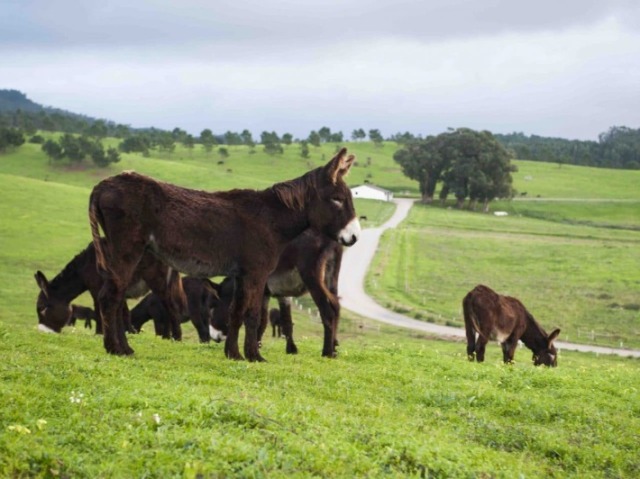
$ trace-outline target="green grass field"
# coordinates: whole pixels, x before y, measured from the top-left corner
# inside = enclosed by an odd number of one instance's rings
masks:
[[[345,311],[341,323],[339,356],[335,361],[321,358],[321,327],[314,313],[307,314],[308,300],[295,313],[295,332],[300,354],[288,357],[281,339],[266,337],[262,351],[268,364],[226,361],[221,344],[199,345],[193,327],[184,324],[185,337],[181,343],[163,341],[147,331],[130,339],[136,353],[131,359],[106,355],[100,338],[83,329],[66,328],[61,335],[43,335],[36,330],[34,271],[41,268],[50,278],[90,241],[86,209],[91,186],[105,175],[129,168],[194,188],[262,187],[293,177],[331,158],[333,146],[314,151],[311,161],[299,158],[293,148],[282,157],[272,158],[238,149],[220,166],[218,156],[177,151],[172,157],[127,156],[113,169],[51,167],[33,145],[0,158],[0,398],[0,477],[199,477],[437,477],[446,478],[639,477],[638,445],[640,426],[640,373],[637,360],[562,352],[556,369],[532,367],[528,350],[518,349],[515,365],[503,366],[498,345],[488,345],[486,364],[468,363],[463,343],[438,341],[386,327]],[[637,327],[638,239],[633,207],[615,214],[615,228],[605,227],[585,209],[578,215],[563,209],[563,218],[543,217],[552,211],[504,217],[417,206],[404,226],[385,237],[369,282],[377,297],[393,306],[439,320],[459,321],[459,293],[481,280],[521,297],[545,326],[573,327],[581,321],[593,321],[612,310],[619,314],[607,328],[632,343],[634,323]],[[346,180],[353,186],[368,178],[397,192],[418,192],[390,161],[393,145],[378,149],[368,144],[353,145],[361,163]],[[358,200],[358,213],[368,216],[366,226],[379,225],[390,215],[389,205]],[[563,314],[547,313],[539,297],[549,297]],[[577,169],[572,176],[598,174]],[[76,302],[91,305],[85,294]],[[549,171],[569,169],[547,164]],[[630,187],[626,199],[636,199]]]

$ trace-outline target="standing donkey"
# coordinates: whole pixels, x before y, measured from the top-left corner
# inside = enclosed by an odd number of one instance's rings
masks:
[[[553,343],[561,331],[557,328],[549,336],[517,298],[500,295],[485,285],[478,285],[466,295],[463,301],[464,320],[467,339],[467,355],[472,362],[474,358],[479,362],[483,362],[486,344],[494,335],[500,343],[503,351],[503,359],[506,364],[512,362],[519,339],[533,352],[533,361],[536,366],[542,364],[555,367],[557,363],[557,352]],[[478,336],[476,342],[476,332]]]
[[[92,241],[83,251],[78,254],[49,282],[42,271],[36,271],[35,278],[40,290],[36,303],[36,307],[40,330],[46,332],[60,333],[63,327],[70,323],[73,317],[73,308],[70,302],[84,292],[88,290],[92,297],[96,314],[96,334],[102,334],[102,324],[98,300],[98,296],[104,280],[96,268],[96,254],[95,245]],[[146,252],[134,270],[126,286],[125,298],[136,298],[144,295],[151,289],[161,297],[171,315],[176,318],[186,305],[179,275],[150,254]],[[129,313],[124,300],[118,314],[123,317],[123,321],[128,322]],[[173,324],[171,332],[174,339],[181,339],[181,327],[176,319],[177,328]],[[103,239],[99,243],[100,248],[105,247]]]
[[[339,243],[311,229],[309,228],[287,245],[280,256],[277,267],[268,277],[261,313],[262,317],[259,335],[260,340],[268,324],[267,315],[269,299],[274,296],[279,304],[278,321],[286,341],[286,353],[295,355],[298,351],[293,336],[293,326],[291,310],[291,297],[299,297],[309,292],[318,308],[324,329],[324,338],[322,356],[335,358],[337,341],[336,337],[340,313],[340,306],[337,289],[343,249]],[[234,293],[233,278],[227,278],[221,283],[220,294],[220,305],[214,312],[213,324],[215,328],[225,332],[228,321],[229,309]]]
[[[239,189],[222,192],[207,192],[184,188],[131,172],[120,174],[104,180],[95,186],[90,196],[89,215],[99,268],[105,273],[105,282],[98,299],[105,327],[104,346],[108,353],[122,355],[132,354],[123,325],[117,314],[136,265],[147,248],[171,267],[186,274],[199,277],[230,276],[235,279],[235,293],[230,312],[229,331],[225,344],[225,355],[231,359],[243,359],[238,346],[239,329],[244,322],[245,328],[244,354],[249,361],[263,361],[258,345],[258,327],[260,322],[262,300],[269,274],[276,268],[280,254],[287,244],[309,227],[349,247],[358,240],[360,229],[350,190],[343,179],[356,158],[344,148],[324,166],[310,171],[298,178],[276,184],[262,191]],[[100,226],[107,240],[104,248],[99,235]]]

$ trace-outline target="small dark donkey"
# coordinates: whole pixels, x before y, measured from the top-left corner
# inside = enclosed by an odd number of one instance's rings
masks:
[[[76,321],[79,319],[85,320],[85,328],[90,329],[92,326],[92,322],[95,322],[97,327],[98,316],[94,310],[88,307],[72,304],[72,308],[71,317],[68,324],[71,326],[75,326]]]
[[[50,283],[41,271],[36,271],[35,278],[40,290],[36,306],[40,331],[60,333],[63,327],[69,324],[73,316],[71,301],[87,290],[91,294],[96,314],[96,334],[102,334],[103,326],[99,312],[98,294],[103,285],[104,281],[96,269],[96,256],[93,242],[69,262],[58,275],[56,275]],[[126,291],[126,298],[141,297],[151,289],[161,296],[170,311],[182,311],[186,306],[178,272],[173,271],[150,254],[146,252],[137,266],[129,282]],[[129,319],[129,311],[124,301],[118,313],[128,325]],[[172,328],[171,332],[174,339],[181,339],[181,330],[178,322],[178,326]]]
[[[548,335],[519,300],[513,297],[500,295],[485,285],[478,285],[466,295],[463,301],[463,306],[467,344],[467,355],[472,362],[474,358],[479,362],[483,362],[486,345],[490,338],[495,337],[500,342],[503,352],[504,363],[512,362],[519,339],[533,352],[533,361],[536,366],[542,364],[555,367],[557,363],[557,352],[553,344],[560,332],[558,328]],[[476,332],[478,336],[476,341]]]
[[[269,323],[272,328],[272,337],[280,338],[282,335],[282,324],[280,314],[280,310],[277,308],[272,308],[269,312]]]
[[[243,359],[238,346],[239,329],[244,322],[245,328],[244,354],[251,361],[263,361],[257,345],[263,295],[269,275],[276,267],[281,253],[289,242],[310,227],[348,247],[356,242],[360,233],[360,227],[353,205],[351,193],[343,178],[356,159],[344,148],[323,167],[315,169],[296,179],[279,183],[261,191],[247,189],[218,192],[207,192],[184,188],[130,172],[107,178],[95,186],[90,197],[89,214],[99,268],[107,277],[98,299],[105,327],[104,346],[108,353],[121,355],[134,353],[126,338],[124,325],[117,314],[136,265],[148,248],[170,266],[186,274],[199,277],[230,276],[235,278],[235,294],[230,313],[229,332],[225,344],[225,355],[232,359]],[[104,231],[106,246],[100,241],[99,226]]]
[[[269,275],[262,306],[262,317],[259,333],[260,341],[268,323],[267,314],[269,299],[273,297],[277,298],[279,305],[278,320],[286,341],[286,353],[296,354],[298,350],[293,338],[293,326],[291,310],[291,297],[299,297],[309,292],[318,308],[324,329],[324,339],[322,355],[328,357],[335,357],[337,341],[336,336],[340,313],[340,307],[337,289],[343,250],[339,243],[309,228],[288,244],[280,256],[276,269]],[[233,278],[226,278],[221,285],[220,305],[214,312],[213,325],[224,332],[228,321],[228,312],[234,293]]]
[[[182,284],[187,300],[187,312],[180,317],[183,323],[191,319],[201,342],[206,343],[212,339],[218,343],[224,338],[222,333],[213,329],[210,325],[213,309],[217,306],[219,298],[218,291],[219,286],[206,278],[183,277]],[[140,301],[131,311],[131,324],[135,331],[139,332],[144,324],[152,318],[156,335],[166,337],[171,328],[169,315],[160,297],[152,291]]]

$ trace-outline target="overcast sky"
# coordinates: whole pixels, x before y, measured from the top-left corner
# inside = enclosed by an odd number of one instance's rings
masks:
[[[402,130],[424,135],[441,133],[448,127],[467,127],[501,133],[517,132],[580,139],[594,139],[612,125],[640,128],[640,0],[625,0],[269,0],[100,0],[0,0],[0,88],[19,89],[35,102],[138,127],[182,128],[196,135],[207,127],[218,133],[248,129],[258,136],[264,129],[303,137],[325,125],[349,137],[354,128],[379,129],[385,137]]]

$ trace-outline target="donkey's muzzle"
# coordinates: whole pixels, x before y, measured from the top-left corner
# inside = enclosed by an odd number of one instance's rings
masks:
[[[339,242],[345,246],[351,246],[357,242],[359,238],[361,231],[361,227],[358,219],[354,218],[342,229],[338,235]]]

